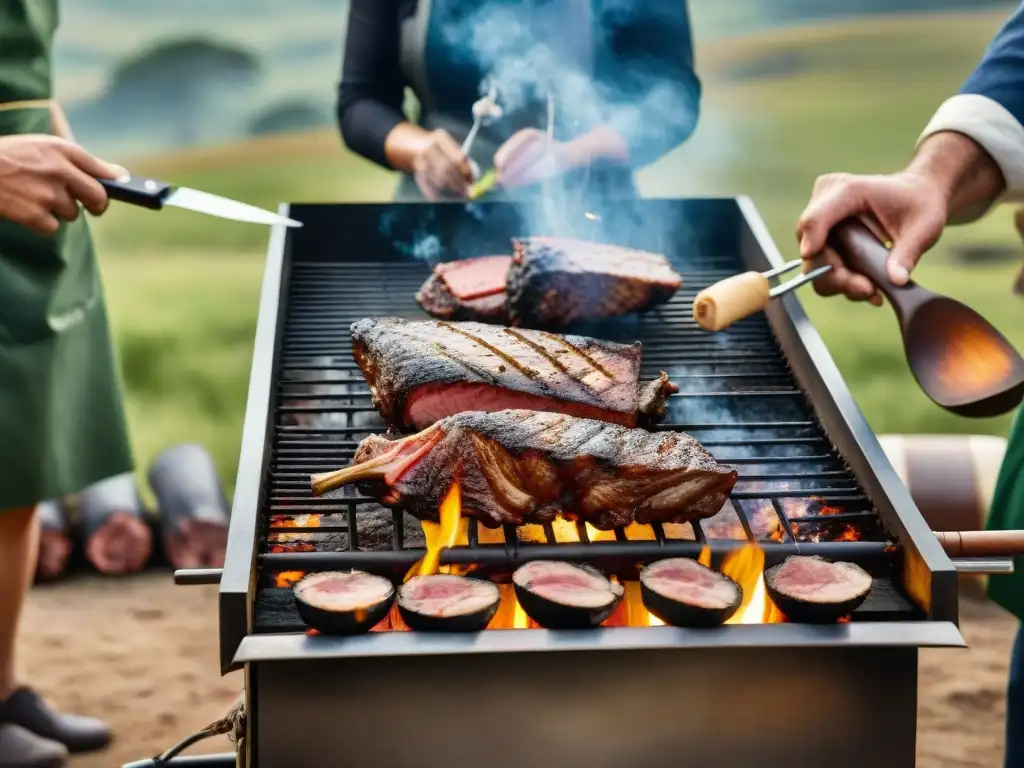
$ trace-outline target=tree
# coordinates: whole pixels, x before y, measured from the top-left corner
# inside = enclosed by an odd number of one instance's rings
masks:
[[[143,51],[120,62],[113,71],[103,102],[104,109],[132,120],[146,122],[152,119],[173,124],[178,144],[185,145],[193,143],[202,137],[204,120],[218,120],[218,108],[255,84],[260,72],[260,61],[255,53],[228,42],[198,37],[161,41]]]
[[[302,130],[319,127],[328,124],[331,120],[329,111],[321,106],[301,99],[289,99],[271,106],[259,113],[250,121],[248,131],[252,135],[262,135]]]

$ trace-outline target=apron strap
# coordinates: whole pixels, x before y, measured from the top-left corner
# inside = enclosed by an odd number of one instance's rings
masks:
[[[52,100],[48,99],[38,99],[34,100],[25,100],[0,103],[0,112],[21,110],[38,109],[50,109],[52,105]]]

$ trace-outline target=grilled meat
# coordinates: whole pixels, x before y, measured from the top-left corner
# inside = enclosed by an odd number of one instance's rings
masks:
[[[416,301],[429,315],[444,320],[470,320],[500,324],[508,324],[508,315],[505,289],[506,277],[512,257],[502,256],[487,256],[478,258],[446,263],[438,265],[416,295]]]
[[[449,417],[414,435],[396,441],[373,435],[361,442],[351,467],[312,477],[313,492],[318,495],[338,486],[354,482],[385,505],[401,506],[420,520],[438,521],[440,503],[454,480],[460,483],[463,513],[490,527],[548,522],[560,515],[584,520],[603,530],[631,523],[683,523],[712,516],[723,506],[737,479],[736,471],[721,465],[693,438],[680,432],[652,432],[551,413],[515,410],[494,413],[470,412]]]
[[[612,317],[645,311],[670,300],[682,284],[682,280],[663,255],[613,245],[559,238],[534,237],[514,241],[514,254],[507,278],[508,310],[512,325],[530,328],[560,328],[577,321]]]
[[[624,345],[577,336],[564,336],[538,331],[513,329],[477,323],[452,323],[441,321],[410,322],[395,318],[360,320],[351,327],[354,357],[370,386],[375,407],[393,426],[423,428],[450,415],[467,411],[495,411],[516,408],[555,412],[636,427],[639,417],[654,421],[665,414],[665,397],[677,390],[664,373],[644,389],[642,403],[639,381],[641,344]]]

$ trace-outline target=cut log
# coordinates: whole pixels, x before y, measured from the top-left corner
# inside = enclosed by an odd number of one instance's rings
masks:
[[[40,535],[35,578],[37,582],[48,582],[57,580],[66,572],[73,546],[69,533],[70,528],[66,514],[59,501],[49,500],[37,504],[36,513],[40,527]]]
[[[230,511],[226,496],[218,478],[212,457],[203,447],[195,444],[184,444],[170,448],[155,459],[148,473],[150,485],[157,499],[159,522],[166,556],[173,568],[223,567]]]
[[[133,475],[126,473],[105,480],[88,487],[76,495],[77,522],[87,560],[103,575],[116,575],[140,572],[146,567],[152,553],[152,532],[145,518],[145,513]]]

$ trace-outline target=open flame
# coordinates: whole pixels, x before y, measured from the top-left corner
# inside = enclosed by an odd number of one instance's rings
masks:
[[[418,575],[430,575],[438,573],[453,573],[465,570],[439,564],[440,554],[443,549],[468,544],[468,526],[469,520],[462,517],[461,490],[458,482],[454,481],[443,499],[439,509],[439,524],[422,522],[426,543],[426,552],[423,558],[411,567],[405,577],[406,581]]]

